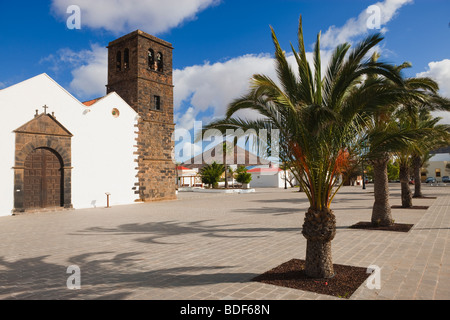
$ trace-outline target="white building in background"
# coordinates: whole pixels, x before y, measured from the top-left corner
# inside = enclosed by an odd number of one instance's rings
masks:
[[[250,169],[246,171],[252,175],[252,179],[249,185],[253,188],[262,188],[266,187],[277,188],[285,188],[285,172],[278,167],[274,166],[259,166]],[[295,185],[296,183],[292,173],[287,169],[286,174],[288,179]],[[290,188],[291,186],[289,182],[286,182],[287,187]]]
[[[181,188],[182,187],[203,187],[203,184],[201,180],[201,177],[198,172],[198,169],[190,169],[182,166],[178,166],[177,169],[177,186]]]
[[[135,155],[137,113],[118,95],[114,92],[100,99],[84,104],[79,101],[46,74],[42,74],[0,91],[0,106],[2,113],[0,120],[0,146],[1,150],[0,165],[0,215],[10,215],[13,211],[20,212],[25,209],[24,202],[30,201],[27,189],[27,168],[23,163],[30,162],[23,150],[40,149],[48,150],[59,159],[68,159],[59,170],[72,179],[57,182],[57,188],[61,188],[61,207],[85,208],[106,206],[106,193],[110,193],[110,205],[130,204],[136,201],[135,186],[137,173]],[[68,140],[67,147],[60,147],[60,155],[56,147],[59,138]],[[46,121],[49,126],[40,126],[38,121]],[[22,143],[23,138],[29,146]]]
[[[446,166],[450,164],[450,146],[445,148],[441,148],[437,150],[432,152],[432,156],[427,163],[429,165],[425,168],[422,168],[422,181],[426,179],[427,177],[431,177],[435,178],[437,182],[442,182],[442,178],[446,176],[450,176],[450,169]]]

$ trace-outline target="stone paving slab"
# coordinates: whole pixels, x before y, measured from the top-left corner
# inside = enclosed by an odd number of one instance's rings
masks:
[[[257,189],[253,194],[215,194],[179,193],[179,200],[164,202],[58,212],[41,213],[11,217],[0,217],[0,299],[37,299],[206,300],[339,300],[339,298],[254,282],[251,279],[291,259],[305,259],[306,241],[300,232],[308,202],[305,195],[294,189]],[[373,186],[369,184],[365,191],[360,187],[343,187],[332,205],[337,218],[337,234],[332,244],[334,263],[363,267],[375,265],[380,268],[380,288],[370,289],[365,283],[351,296],[352,300],[396,299],[417,300],[446,300],[450,298],[450,255],[449,249],[450,211],[450,187],[438,187],[424,186],[424,193],[437,199],[414,199],[414,205],[430,206],[427,210],[392,209],[395,222],[414,224],[414,228],[407,233],[350,229],[351,225],[361,221],[370,221],[373,198]],[[81,290],[67,289],[67,267],[77,265],[81,272]],[[391,184],[391,206],[400,204],[400,184]]]

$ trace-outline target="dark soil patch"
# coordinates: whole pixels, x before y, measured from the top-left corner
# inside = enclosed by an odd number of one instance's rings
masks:
[[[389,226],[378,226],[374,225],[370,222],[359,222],[349,227],[355,229],[376,230],[388,231],[407,232],[413,227],[413,224],[404,224],[394,223],[393,225]]]
[[[317,279],[308,277],[304,272],[305,260],[293,259],[252,279],[254,281],[278,286],[285,287],[343,298],[348,299],[366,280],[370,276],[366,268],[334,264],[335,277],[328,279],[321,278]]]
[[[391,206],[391,208],[396,209],[417,209],[426,210],[430,207],[428,206],[419,206],[405,207],[407,208],[400,206],[402,205],[393,205],[395,206]]]

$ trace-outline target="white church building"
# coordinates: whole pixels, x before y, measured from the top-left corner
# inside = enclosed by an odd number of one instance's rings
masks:
[[[46,74],[42,74],[7,88],[0,90],[0,103],[3,113],[0,119],[0,181],[0,216],[18,214],[37,208],[79,208],[106,207],[108,193],[110,205],[132,204],[136,201],[135,187],[137,172],[135,151],[138,115],[119,95],[113,92],[100,99],[84,104],[78,100]]]

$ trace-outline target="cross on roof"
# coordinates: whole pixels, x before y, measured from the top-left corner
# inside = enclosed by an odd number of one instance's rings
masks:
[[[44,110],[44,113],[47,114],[47,110],[49,107],[45,105],[43,106]]]

